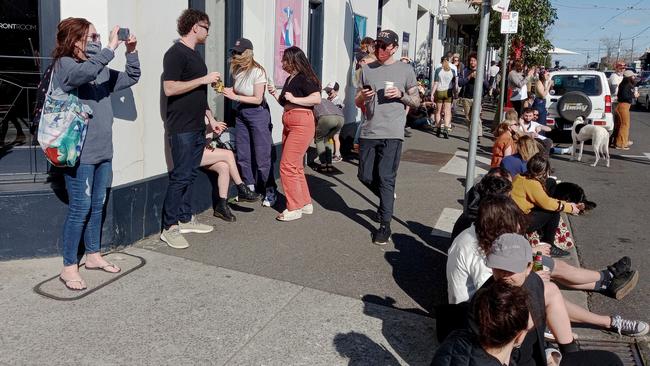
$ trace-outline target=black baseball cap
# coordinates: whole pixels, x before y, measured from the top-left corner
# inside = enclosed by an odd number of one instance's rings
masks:
[[[394,31],[390,30],[383,30],[379,32],[377,36],[376,41],[380,41],[383,42],[388,45],[392,44],[394,45],[398,45],[399,40],[397,35]]]
[[[241,53],[248,49],[253,50],[253,45],[251,41],[245,38],[241,38],[236,41],[234,45],[230,50],[231,52],[234,51]]]

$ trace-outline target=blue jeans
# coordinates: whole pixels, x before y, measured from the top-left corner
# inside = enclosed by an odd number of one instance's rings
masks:
[[[99,253],[100,247],[104,205],[112,179],[112,166],[111,161],[105,161],[97,164],[80,164],[74,168],[65,169],[64,175],[69,201],[68,213],[64,224],[62,237],[64,266],[68,266],[79,263],[78,248],[82,235],[86,254]]]
[[[193,213],[191,207],[192,187],[199,170],[204,147],[206,143],[205,133],[202,131],[195,131],[172,134],[168,136],[168,140],[171,151],[173,164],[173,168],[169,175],[169,182],[163,208],[163,226],[166,229],[181,222],[185,223],[190,221]]]
[[[537,98],[535,98],[533,105],[533,109],[537,110],[539,113],[539,117],[537,122],[541,124],[542,125],[546,125],[547,110],[545,106],[545,99]]]

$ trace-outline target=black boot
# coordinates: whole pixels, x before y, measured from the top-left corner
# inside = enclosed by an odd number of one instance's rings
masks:
[[[242,183],[238,185],[237,184],[238,194],[238,201],[241,202],[256,202],[260,200],[261,196],[255,192],[251,190],[243,183]]]
[[[230,222],[234,222],[236,221],[236,217],[231,212],[227,202],[227,199],[223,198],[219,198],[219,199],[213,213],[214,216],[222,219],[225,221]]]

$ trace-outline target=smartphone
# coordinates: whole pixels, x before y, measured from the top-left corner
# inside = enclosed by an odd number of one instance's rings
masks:
[[[119,28],[118,33],[118,40],[123,41],[129,40],[128,39],[130,35],[130,31],[129,28]]]
[[[372,90],[372,87],[369,85],[363,85],[363,89],[370,90]]]

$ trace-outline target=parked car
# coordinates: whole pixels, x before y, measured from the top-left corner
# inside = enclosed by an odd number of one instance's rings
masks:
[[[552,71],[549,76],[552,81],[551,90],[546,98],[546,107],[548,111],[546,124],[560,131],[570,131],[574,121],[578,116],[582,116],[588,124],[602,126],[611,132],[614,126],[614,121],[610,91],[607,78],[603,72],[592,70],[573,71],[567,70]]]
[[[639,96],[636,100],[636,105],[640,106],[644,106],[646,110],[650,111],[650,80],[646,79],[641,81],[637,84]]]

